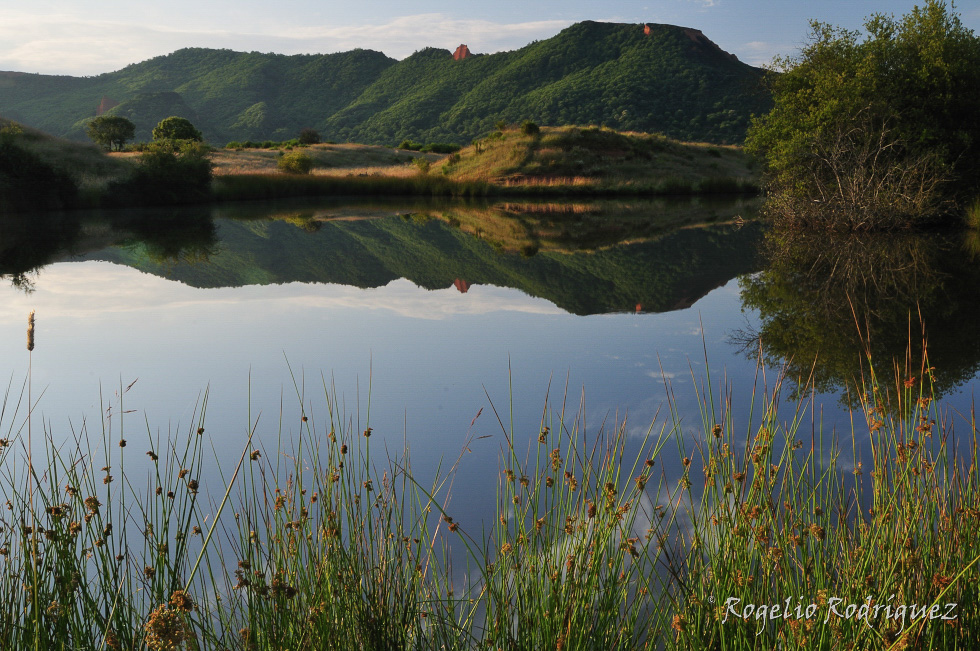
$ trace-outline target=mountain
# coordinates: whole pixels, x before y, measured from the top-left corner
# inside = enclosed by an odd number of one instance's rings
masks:
[[[302,127],[317,127],[324,139],[393,145],[405,139],[427,142],[449,141],[464,144],[488,132],[500,119],[514,124],[528,119],[547,125],[602,124],[622,130],[657,132],[679,139],[721,143],[741,143],[751,114],[767,111],[771,100],[760,82],[764,71],[738,61],[696,30],[672,25],[585,22],[573,25],[553,37],[510,52],[483,54],[427,48],[399,61],[367,49],[327,55],[284,55],[191,48],[129,66],[118,71],[86,78],[0,72],[0,115],[63,137],[85,139],[84,122],[101,110],[130,117],[137,126],[137,138],[145,137],[160,118],[175,113],[190,118],[211,142],[294,138]]]

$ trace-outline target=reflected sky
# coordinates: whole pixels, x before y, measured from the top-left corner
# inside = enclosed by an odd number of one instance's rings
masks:
[[[688,260],[665,259],[661,252],[689,240],[667,239],[590,253],[548,252],[526,259],[515,253],[494,253],[487,243],[472,244],[487,270],[503,277],[545,279],[553,284],[531,283],[576,306],[555,270],[586,277],[591,270],[637,269],[638,291],[671,293],[676,310],[577,314],[519,289],[475,281],[463,292],[452,285],[452,268],[437,278],[424,269],[411,272],[431,281],[428,289],[402,277],[377,286],[289,281],[259,285],[200,287],[112,262],[91,260],[46,264],[32,274],[30,294],[6,281],[0,288],[0,372],[12,387],[0,426],[6,436],[18,434],[27,411],[12,412],[30,365],[35,424],[42,423],[55,442],[65,442],[85,424],[97,440],[105,428],[129,440],[127,470],[137,474],[150,438],[177,440],[196,427],[194,414],[207,390],[207,434],[221,468],[234,467],[251,424],[258,422],[255,445],[274,452],[279,440],[299,436],[302,412],[309,415],[320,436],[326,416],[325,392],[336,393],[338,409],[357,431],[372,426],[371,444],[397,454],[409,444],[415,473],[426,484],[441,461],[448,468],[469,442],[452,499],[478,520],[493,510],[498,462],[512,414],[517,453],[534,448],[546,402],[573,415],[582,406],[589,436],[625,418],[635,441],[664,422],[670,390],[685,431],[692,436],[702,427],[697,391],[723,395],[730,386],[735,432],[743,437],[753,429],[748,417],[754,392],[773,385],[777,372],[762,368],[733,339],[733,333],[760,331],[760,312],[743,306],[746,277],[718,264],[719,252],[740,248],[728,231],[704,229],[715,248]],[[323,225],[314,235],[285,224],[219,224],[218,231],[246,234],[280,232],[300,243],[352,232],[367,243],[366,232],[385,244],[369,261],[389,259],[406,238],[386,240],[384,234],[413,232],[469,246],[464,235],[433,220],[417,224],[398,218],[393,224]],[[811,419],[847,434],[851,425],[836,394],[815,395],[816,413],[805,413],[805,434],[809,435]],[[260,259],[257,249],[221,242],[209,263],[171,267],[175,276],[230,259]],[[952,410],[968,415],[975,379],[953,389],[944,399]],[[144,258],[131,244],[84,252],[87,257]],[[24,343],[29,311],[36,310],[36,348],[30,358]],[[716,272],[695,279],[698,291],[678,291],[690,274],[713,264]],[[664,457],[667,472],[681,460],[671,444]],[[312,245],[305,256],[312,261],[322,254]],[[838,463],[845,470],[853,459],[844,453]],[[271,270],[275,252],[262,254]],[[663,261],[665,271],[652,269],[651,261]]]
[[[31,361],[33,394],[42,396],[35,411],[56,438],[68,436],[85,419],[97,436],[100,411],[131,383],[137,382],[123,397],[128,439],[136,445],[150,434],[175,437],[193,424],[192,416],[205,388],[209,391],[206,423],[223,463],[234,463],[250,420],[259,417],[258,435],[273,447],[281,429],[286,437],[299,432],[299,400],[294,379],[314,420],[325,414],[324,385],[334,383],[346,414],[364,428],[369,418],[376,437],[397,451],[409,442],[417,472],[433,472],[439,459],[455,460],[469,434],[488,437],[474,442],[462,468],[482,469],[486,477],[456,490],[460,500],[468,493],[494,495],[496,459],[504,440],[492,409],[494,405],[507,425],[512,394],[518,441],[536,437],[550,383],[551,400],[559,408],[565,391],[569,414],[577,408],[584,392],[587,423],[595,430],[601,423],[629,415],[630,431],[641,436],[662,407],[666,396],[661,364],[676,391],[680,409],[697,419],[690,374],[704,375],[702,333],[713,373],[751,377],[755,363],[732,353],[725,333],[740,319],[738,287],[733,280],[686,310],[657,314],[570,315],[547,301],[512,289],[474,284],[465,295],[454,288],[427,290],[401,279],[376,289],[305,283],[211,289],[199,289],[109,262],[54,263],[40,270],[31,295],[9,285],[0,288],[0,348],[6,372],[16,387],[27,374],[28,356],[24,343],[28,311],[36,310],[36,346]],[[483,412],[471,432],[469,425],[481,408]]]

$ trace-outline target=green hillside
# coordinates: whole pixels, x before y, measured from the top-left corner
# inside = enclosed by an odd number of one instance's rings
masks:
[[[324,139],[393,145],[407,138],[422,142],[447,141],[465,144],[491,130],[499,120],[515,123],[528,119],[547,125],[602,124],[621,130],[660,132],[677,139],[725,143],[742,142],[750,115],[768,110],[769,98],[759,82],[763,71],[737,61],[696,30],[666,25],[643,25],[584,22],[569,27],[553,37],[510,52],[472,56],[456,61],[448,51],[428,47],[399,62],[375,51],[361,50],[326,55],[283,55],[189,48],[101,75],[84,78],[0,72],[0,115],[63,137],[84,139],[84,122],[94,116],[104,97],[117,105],[109,112],[124,115],[136,122],[138,137],[144,137],[162,116],[176,113],[191,118],[211,142],[293,138],[302,127],[317,127]]]
[[[26,288],[33,282],[36,270],[53,262],[67,260],[108,260],[201,288],[296,282],[334,283],[365,288],[380,287],[402,277],[430,290],[483,284],[514,288],[550,301],[570,313],[585,314],[641,310],[659,312],[685,307],[735,276],[757,270],[756,249],[762,232],[759,222],[733,223],[734,214],[752,215],[758,206],[753,202],[657,201],[652,202],[579,204],[508,203],[499,205],[419,201],[404,203],[374,202],[305,204],[301,202],[228,204],[218,207],[22,215],[0,220],[0,278]]]

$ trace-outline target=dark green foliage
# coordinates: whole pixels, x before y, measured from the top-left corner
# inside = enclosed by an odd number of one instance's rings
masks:
[[[142,141],[149,141],[153,139],[152,130],[162,121],[171,116],[182,116],[196,124],[200,119],[195,109],[190,106],[179,93],[170,91],[162,92],[145,92],[137,94],[131,99],[126,100],[110,110],[108,115],[124,117],[131,121],[135,126],[134,139]],[[74,137],[74,130],[68,134],[68,137]]]
[[[811,39],[798,56],[778,61],[782,74],[772,76],[775,104],[772,112],[754,122],[747,145],[766,160],[773,214],[790,226],[864,230],[905,227],[944,214],[966,185],[974,185],[980,163],[980,113],[976,109],[976,91],[980,86],[980,41],[942,1],[930,0],[899,20],[876,14],[865,21],[866,35],[813,22]]]
[[[56,169],[31,152],[19,146],[16,141],[19,135],[15,128],[5,127],[0,130],[0,213],[57,209],[72,207],[77,197],[78,191],[76,183],[64,172]]]
[[[301,146],[299,139],[292,139],[279,142],[271,141],[253,142],[255,141],[247,141],[243,142],[233,141],[226,143],[225,148],[228,149],[291,149],[294,147]]]
[[[138,138],[146,128],[128,108],[145,107],[138,116],[156,118],[164,106],[175,107],[164,115],[188,116],[213,142],[290,138],[304,127],[315,128],[325,139],[382,144],[410,140],[422,142],[468,142],[492,129],[495,123],[509,124],[528,119],[542,125],[605,124],[618,129],[663,133],[681,139],[732,143],[742,141],[750,114],[768,110],[769,98],[759,84],[760,70],[736,61],[694,30],[656,24],[648,37],[640,25],[587,22],[570,27],[552,38],[516,50],[453,61],[449,51],[427,48],[399,62],[376,52],[361,50],[338,54],[290,56],[189,48],[92,78],[23,75],[4,78],[0,88],[0,106],[20,120],[59,136],[83,137],[83,125],[104,95],[123,103],[112,111],[136,122]]]
[[[535,123],[529,120],[522,123],[521,128],[521,133],[526,136],[532,136],[540,134],[540,127]]]
[[[420,151],[424,145],[422,143],[414,142],[408,139],[404,139],[396,148],[411,151]]]
[[[111,151],[114,147],[121,151],[126,141],[130,140],[134,137],[135,125],[129,120],[124,117],[112,115],[104,115],[95,118],[88,124],[87,133],[93,141]]]
[[[457,152],[461,149],[460,145],[449,143],[429,143],[418,150],[424,153],[452,154]]]
[[[161,121],[153,131],[153,140],[181,140],[202,141],[202,135],[200,131],[196,129],[188,119],[176,116],[171,116]]]
[[[212,177],[212,164],[208,158],[209,148],[202,143],[191,140],[164,140],[150,144],[140,157],[132,178],[110,185],[109,202],[125,205],[162,205],[201,202],[210,199],[210,185]]]
[[[310,128],[305,128],[300,131],[298,139],[299,143],[304,145],[319,144],[321,140],[319,132],[317,130]]]

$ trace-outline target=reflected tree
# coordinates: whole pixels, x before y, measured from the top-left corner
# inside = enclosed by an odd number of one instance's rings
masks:
[[[140,247],[148,259],[155,264],[165,265],[206,263],[217,250],[219,241],[216,228],[208,208],[184,208],[158,212],[149,220],[143,214],[131,219],[128,215],[116,216],[113,220],[113,226],[121,232],[128,231],[133,234],[119,243],[133,247]]]
[[[71,213],[43,213],[18,213],[4,216],[0,223],[0,278],[9,279],[12,285],[28,294],[34,291],[39,269],[59,256],[69,253],[79,236],[80,224],[78,217]]]
[[[732,336],[749,354],[761,356],[770,365],[786,365],[791,376],[804,379],[810,376],[817,390],[827,392],[851,389],[861,377],[862,361],[870,357],[880,370],[894,364],[903,369],[906,359],[919,360],[926,341],[931,366],[935,367],[936,395],[948,392],[974,375],[980,367],[980,339],[976,335],[977,303],[980,298],[980,271],[961,236],[946,234],[914,235],[907,234],[839,235],[773,231],[768,234],[764,248],[768,264],[763,272],[740,279],[743,309],[759,310],[759,331],[741,331]],[[853,402],[845,390],[844,402]]]

